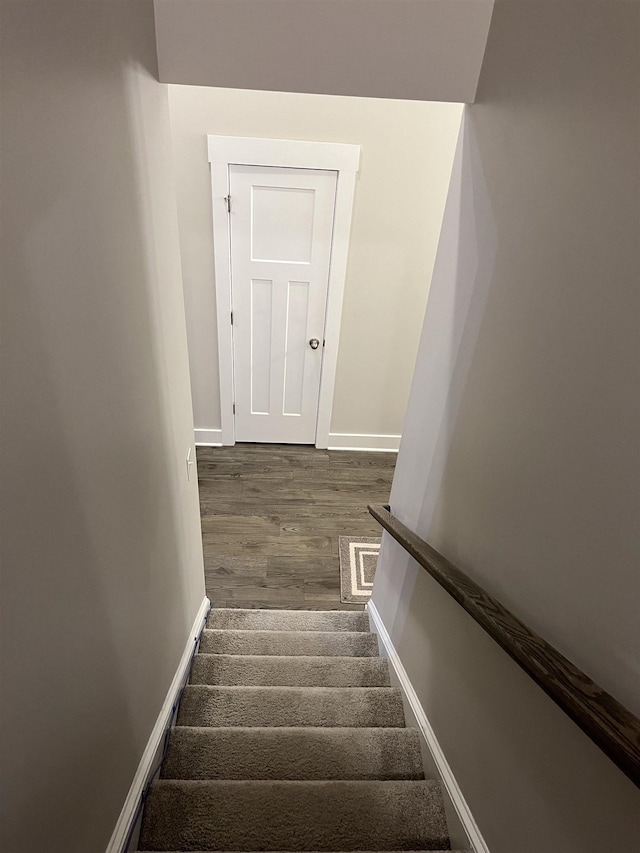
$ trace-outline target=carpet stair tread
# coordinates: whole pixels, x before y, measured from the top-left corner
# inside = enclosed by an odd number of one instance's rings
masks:
[[[449,846],[442,794],[438,783],[430,781],[185,781],[159,780],[152,785],[146,801],[139,848],[143,850],[202,850],[235,851],[247,850],[326,851],[440,850]]]
[[[189,685],[184,690],[178,714],[177,726],[275,726],[404,727],[404,714],[400,690],[389,687],[268,687]]]
[[[215,608],[210,610],[207,627],[228,630],[275,630],[357,632],[370,632],[368,615],[363,611],[310,611]]]
[[[377,638],[375,634],[362,632],[318,631],[239,630],[230,629],[206,629],[201,635],[200,652],[207,654],[298,656],[302,655],[321,656],[378,657]]]
[[[416,729],[395,728],[259,727],[235,727],[207,728],[178,726],[173,731],[161,774],[165,779],[263,779],[289,780],[424,779],[419,737]]]
[[[390,686],[388,661],[379,658],[377,636],[369,631],[367,614],[361,611],[250,610],[226,608],[211,611],[181,699],[159,778],[153,782],[145,799],[138,847],[140,851],[240,853],[244,851],[275,851],[279,853],[441,853],[450,848],[441,783],[425,780],[418,729],[406,729],[401,691]]]
[[[332,686],[336,687],[361,686],[382,687],[390,684],[387,660],[375,657],[323,656],[303,655],[291,656],[259,655],[197,654],[194,660],[190,680],[190,684],[265,686]]]

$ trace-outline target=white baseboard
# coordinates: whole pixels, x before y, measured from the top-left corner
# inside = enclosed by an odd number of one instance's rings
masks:
[[[328,440],[328,450],[335,450],[381,451],[396,452],[399,450],[401,435],[353,434],[329,433]]]
[[[128,838],[135,820],[143,791],[155,768],[155,764],[162,746],[165,733],[170,724],[175,702],[187,678],[195,643],[201,632],[210,604],[209,599],[205,597],[201,605],[188,637],[181,659],[142,756],[111,838],[105,853],[123,853]]]
[[[205,446],[222,446],[222,429],[194,429],[195,443],[196,445]]]
[[[367,609],[385,654],[399,682],[405,698],[416,720],[421,733],[427,745],[439,774],[460,822],[468,837],[474,853],[490,853],[488,846],[484,840],[460,789],[423,707],[420,702],[373,600],[368,602]]]
[[[329,450],[385,451],[390,452],[396,452],[399,450],[401,435],[353,434],[329,433],[327,446]],[[196,446],[223,446],[222,435],[222,429],[194,429],[194,439]]]

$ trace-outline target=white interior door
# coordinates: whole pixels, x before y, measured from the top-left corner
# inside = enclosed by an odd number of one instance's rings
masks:
[[[308,169],[230,165],[229,169],[232,302],[236,441],[315,444],[323,344],[337,177],[337,172]]]

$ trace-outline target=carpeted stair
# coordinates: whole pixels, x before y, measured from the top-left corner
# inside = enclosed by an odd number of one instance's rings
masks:
[[[327,612],[215,609],[210,614],[181,704],[159,780],[153,783],[145,803],[139,851],[315,851],[429,851],[450,849],[440,784],[424,779],[418,731],[405,728],[400,692],[390,686],[387,662],[380,659],[365,612]]]

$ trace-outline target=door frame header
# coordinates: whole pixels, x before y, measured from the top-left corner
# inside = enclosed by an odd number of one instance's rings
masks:
[[[214,252],[215,288],[217,320],[221,418],[221,441],[223,445],[235,445],[233,406],[233,371],[230,217],[234,214],[228,212],[226,198],[229,194],[229,165],[239,165],[311,169],[337,172],[337,181],[332,244],[325,323],[325,344],[322,365],[315,447],[326,449],[328,445],[335,384],[339,339],[356,176],[360,159],[360,146],[355,144],[208,135],[207,139],[211,176]]]
[[[353,144],[244,137],[234,137],[209,135],[207,139],[208,143],[208,158],[210,163],[275,167],[302,168],[333,171],[358,172],[361,146]]]

